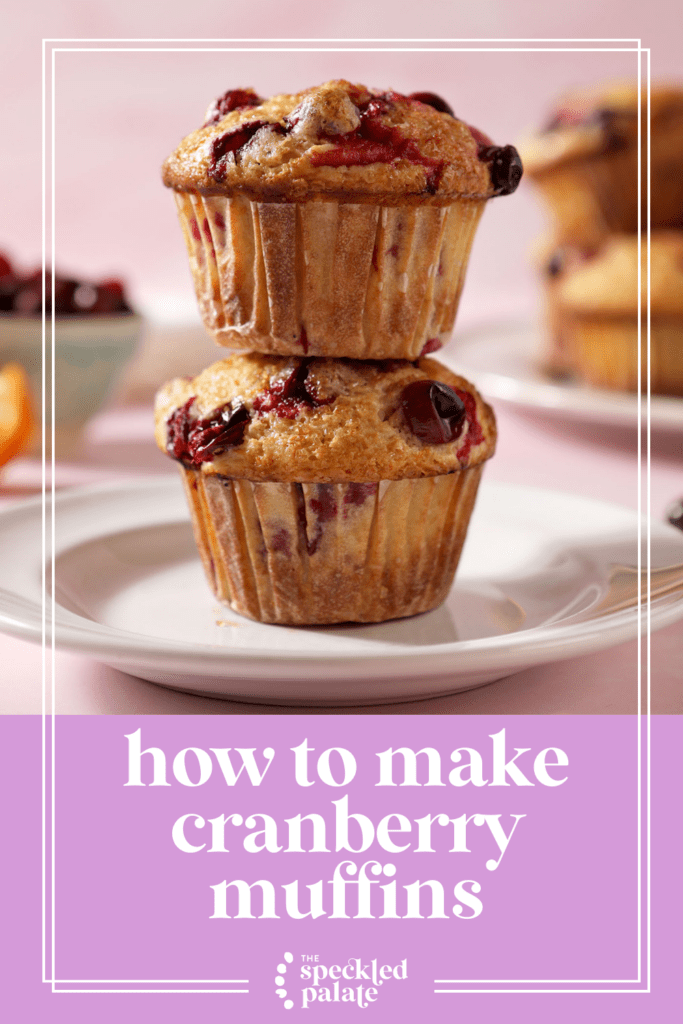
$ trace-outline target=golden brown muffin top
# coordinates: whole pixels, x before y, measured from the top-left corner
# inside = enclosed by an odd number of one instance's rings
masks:
[[[204,195],[242,193],[255,200],[290,202],[329,197],[340,201],[398,203],[414,202],[442,204],[458,199],[484,199],[514,191],[521,176],[521,163],[513,146],[500,147],[455,116],[446,102],[431,93],[416,93],[409,97],[336,80],[292,95],[279,95],[263,100],[250,89],[230,90],[210,106],[203,126],[189,135],[163,165],[163,183],[179,191],[198,191]]]
[[[643,116],[641,120],[641,136],[644,146],[646,129],[644,118],[647,112],[647,89],[643,83],[639,102],[637,81],[606,83],[569,93],[559,100],[545,128],[531,135],[519,144],[526,172],[532,177],[560,164],[577,159],[594,158],[638,145],[639,105]],[[683,89],[679,86],[661,84],[651,88],[650,106],[652,134],[669,131],[672,121],[683,117]]]
[[[376,362],[267,356],[249,353],[217,362],[194,379],[171,380],[158,392],[155,410],[155,436],[161,451],[205,473],[259,481],[302,482],[371,482],[440,475],[488,460],[495,450],[496,430],[493,413],[469,383],[434,360],[425,357],[414,363],[397,360]]]
[[[597,255],[568,269],[557,293],[562,307],[581,316],[636,316],[638,306],[638,235],[613,235]],[[650,282],[651,310],[653,315],[683,316],[683,232],[671,231],[652,232],[650,250]],[[640,292],[642,316],[646,314],[647,286],[647,239],[643,236],[641,244],[641,273]]]

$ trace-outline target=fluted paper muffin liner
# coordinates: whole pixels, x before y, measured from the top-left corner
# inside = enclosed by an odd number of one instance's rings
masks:
[[[442,346],[452,330],[474,236],[485,199],[461,199],[449,205],[397,206],[344,203],[329,200],[300,203],[263,203],[239,195],[210,197],[176,191],[175,196],[186,241],[199,307],[204,324],[218,343],[229,348],[277,354],[379,359],[389,358],[416,359],[425,348],[430,352]]]
[[[196,539],[208,580],[216,597],[242,615],[265,622],[297,625],[348,622],[376,622],[423,613],[439,605],[446,598],[454,577],[477,492],[482,464],[449,475],[373,483],[299,483],[255,482],[206,474],[181,466]]]
[[[628,320],[612,319],[592,320],[577,318],[570,323],[568,330],[574,368],[579,377],[598,387],[613,390],[637,391],[639,386],[638,371],[638,340],[637,317]],[[652,393],[683,396],[683,323],[679,320],[666,321],[653,318],[651,328],[650,360],[651,388]],[[644,321],[641,333],[641,378],[643,391],[647,385],[647,333]]]

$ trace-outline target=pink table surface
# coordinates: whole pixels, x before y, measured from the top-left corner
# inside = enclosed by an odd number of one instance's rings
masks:
[[[487,478],[572,492],[635,507],[637,502],[636,436],[634,432],[561,427],[542,417],[523,414],[498,405],[499,451],[487,468]],[[628,714],[637,711],[637,644],[634,640],[601,652],[572,658],[550,665],[538,666],[477,689],[442,698],[379,707],[345,709],[344,714]],[[124,674],[82,656],[57,651],[55,669],[57,714],[264,714],[339,713],[335,710],[273,708],[207,698],[175,692]],[[56,480],[59,487],[143,474],[175,471],[153,445],[151,412],[146,407],[111,410],[91,421],[85,444],[76,461],[58,464]],[[36,714],[41,712],[41,647],[0,635],[0,714]],[[652,712],[662,714],[683,713],[683,621],[652,634]],[[652,516],[659,519],[673,499],[683,494],[683,438],[673,435],[653,436],[651,478]],[[0,480],[0,508],[40,492],[41,470],[37,459],[17,459],[6,468]]]

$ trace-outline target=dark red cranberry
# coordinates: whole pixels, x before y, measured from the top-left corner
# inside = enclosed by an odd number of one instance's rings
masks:
[[[13,274],[13,269],[11,264],[8,258],[4,254],[0,253],[0,278],[2,278]]]
[[[455,118],[454,111],[448,103],[437,94],[430,92],[415,92],[408,95],[408,99],[415,100],[431,107],[440,112],[446,113]]]
[[[371,141],[360,137],[349,137],[332,149],[312,153],[310,159],[312,166],[356,166],[377,163],[387,163],[397,158],[396,154],[389,144]]]
[[[580,246],[572,244],[568,246],[561,246],[553,252],[545,267],[545,272],[548,277],[554,278],[562,274],[569,269],[593,259],[598,253],[599,249],[594,246]]]
[[[521,159],[515,147],[509,145],[502,147],[492,146],[480,147],[478,153],[479,159],[488,164],[495,195],[505,195],[513,193],[516,189],[521,179],[523,171]]]
[[[105,278],[99,284],[99,288],[113,294],[117,295],[119,299],[123,299],[124,293],[124,287],[123,283],[120,279],[112,278]]]
[[[302,359],[298,365],[285,377],[276,378],[262,394],[256,396],[253,401],[253,409],[262,414],[273,412],[281,418],[295,419],[305,407],[311,408],[329,404],[334,401],[334,398],[320,399],[312,383],[307,381],[311,359]]]
[[[207,118],[203,126],[204,127],[217,123],[231,111],[260,105],[264,101],[252,90],[233,89],[228,91],[214,101],[207,112]]]
[[[565,127],[573,127],[582,124],[586,118],[586,111],[582,108],[566,106],[558,109],[555,112],[542,128],[542,132],[550,132]]]
[[[123,283],[117,279],[105,279],[98,284],[79,281],[59,274],[55,275],[53,297],[52,274],[48,266],[45,277],[46,314],[51,314],[53,303],[55,315],[62,316],[107,314],[127,312],[132,310],[125,300]],[[42,269],[37,269],[27,274],[0,276],[0,310],[12,311],[20,315],[40,315],[43,308]]]
[[[475,127],[470,125],[467,126],[480,151],[483,147],[488,147],[493,145],[492,140],[484,133]]]
[[[442,347],[443,343],[439,338],[432,338],[427,341],[424,345],[420,353],[420,357],[421,357],[438,350]]]
[[[476,398],[469,392],[454,388],[456,393],[465,406],[468,429],[467,434],[462,444],[457,450],[456,455],[460,461],[465,461],[468,457],[472,447],[481,443],[484,439],[484,434],[477,417]]]
[[[628,147],[630,140],[630,136],[633,132],[633,126],[629,122],[633,121],[634,115],[629,112],[621,112],[606,108],[602,108],[593,112],[586,120],[587,125],[599,127],[603,133],[603,142],[601,152],[606,153],[618,152]]]
[[[465,404],[455,391],[443,383],[431,380],[419,380],[412,382],[405,387],[401,396],[401,403],[404,415],[412,433],[426,444],[441,444],[453,441],[460,432],[466,417]]]
[[[172,456],[189,465],[196,466],[213,458],[231,447],[235,447],[242,443],[247,426],[250,421],[250,415],[246,407],[240,404],[233,409],[232,404],[228,402],[203,419],[193,419],[189,413],[196,399],[194,395],[187,402],[172,413],[167,422],[167,449]]]
[[[360,125],[355,131],[347,134],[331,149],[313,153],[310,158],[313,166],[355,166],[376,163],[389,163],[401,158],[424,166],[426,171],[425,191],[433,195],[437,190],[444,170],[444,162],[423,156],[414,140],[404,138],[399,129],[382,121],[380,115],[386,113],[396,99],[402,98],[397,94],[384,94],[374,97],[360,108]]]
[[[14,306],[14,301],[15,295],[20,283],[20,279],[12,275],[7,275],[0,279],[0,311],[7,312],[12,311]]]
[[[124,296],[124,291],[122,282],[117,279],[106,279],[95,286],[97,294],[96,299],[90,310],[91,313],[107,314],[121,312],[131,312],[130,308],[126,302]]]
[[[683,499],[680,499],[669,508],[666,513],[666,519],[671,525],[683,531]]]
[[[19,289],[13,294],[11,308],[13,312],[26,316],[39,315],[42,311],[42,295],[40,291],[34,288],[24,287]]]
[[[335,137],[335,146],[331,149],[312,154],[310,159],[314,166],[355,166],[376,163],[389,163],[399,159],[404,159],[424,166],[426,171],[425,191],[432,194],[437,191],[443,172],[444,162],[423,156],[414,140],[404,138],[398,127],[383,122],[381,115],[386,114],[396,102],[406,98],[394,93],[385,93],[373,96],[359,106],[360,124],[358,128],[342,137]]]
[[[552,279],[560,275],[565,268],[565,257],[562,249],[557,249],[552,255],[546,265],[546,275]]]
[[[588,109],[579,106],[560,108],[542,130],[547,132],[566,127],[597,127],[602,131],[603,135],[602,153],[607,153],[619,151],[627,147],[633,134],[633,123],[636,116],[635,112],[615,110],[611,108]]]
[[[273,125],[274,130],[279,134],[286,135],[290,134],[299,122],[301,118],[301,114],[300,107],[297,107],[287,115],[284,116],[281,122],[278,122]]]
[[[51,274],[48,269],[45,282],[46,312],[50,313],[53,306],[56,315],[67,315],[80,312],[74,301],[74,296],[79,286],[78,281],[56,275],[53,295]],[[39,271],[21,281],[15,292],[12,309],[21,315],[39,315],[42,311],[42,284]]]
[[[55,278],[53,298],[54,300],[55,312],[59,314],[69,314],[81,311],[75,301],[75,294],[82,286],[80,282],[74,279],[66,278],[57,275]]]
[[[211,416],[195,422],[190,431],[189,449],[193,465],[212,460],[214,456],[230,448],[240,445],[243,441],[245,432],[250,420],[250,413],[242,403],[234,408],[229,401],[214,412]]]
[[[167,423],[167,440],[166,447],[169,454],[180,460],[185,458],[188,452],[189,434],[191,422],[190,410],[197,398],[193,395],[184,405],[176,409],[169,417]]]
[[[233,159],[237,158],[241,149],[246,146],[260,129],[266,126],[272,127],[269,121],[253,121],[242,125],[212,140],[209,167],[209,174],[217,181],[222,181],[226,173],[230,154],[234,154]]]

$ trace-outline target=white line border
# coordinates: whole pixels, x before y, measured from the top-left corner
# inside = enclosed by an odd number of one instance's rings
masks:
[[[72,39],[42,38],[42,259],[43,281],[42,460],[43,535],[42,782],[42,860],[43,876],[42,925],[42,981],[51,984],[53,993],[133,993],[208,992],[230,994],[236,990],[178,989],[56,989],[57,984],[185,984],[164,979],[158,981],[129,979],[117,981],[73,979],[66,982],[55,979],[55,729],[55,639],[54,560],[51,566],[52,602],[51,675],[51,904],[51,978],[46,977],[46,847],[47,817],[46,792],[46,594],[45,589],[46,547],[45,398],[46,392],[45,265],[46,237],[46,90],[45,59],[48,46],[51,54],[51,270],[54,295],[56,190],[55,162],[55,54],[61,52],[370,52],[638,52],[638,99],[641,95],[642,54],[647,54],[647,379],[646,400],[647,422],[646,458],[647,574],[647,633],[646,650],[647,702],[646,726],[647,746],[647,987],[623,989],[462,989],[435,989],[434,994],[537,993],[607,993],[650,992],[651,948],[651,877],[650,738],[651,734],[650,563],[651,544],[650,531],[651,492],[650,471],[651,432],[650,408],[650,49],[643,48],[641,39],[476,39],[440,40],[308,39],[304,40],[260,39],[206,40],[212,42],[254,42],[255,47],[144,47],[94,46],[54,47],[53,43],[177,42],[192,43],[203,40],[149,39]],[[642,676],[641,642],[642,606],[638,596],[638,697],[637,720],[638,760],[638,977],[633,984],[641,984],[642,958],[642,734],[641,722]],[[55,551],[55,312],[51,313],[51,426],[52,442],[51,465],[51,551]],[[570,47],[444,46],[444,42],[485,42],[502,44],[514,42],[633,43],[638,46],[615,47]],[[642,439],[638,432],[638,567],[641,572],[642,523],[641,514]],[[372,43],[377,42],[434,42],[435,47],[339,46],[340,42]],[[296,42],[334,42],[333,47],[263,47],[264,43]],[[510,980],[438,980],[433,984],[510,984]],[[623,984],[625,980],[576,980],[575,984]],[[638,331],[638,366],[640,375],[640,271],[639,260]],[[640,193],[642,151],[639,147],[638,184]],[[640,384],[638,394],[638,422],[642,414]],[[189,984],[213,984],[217,982],[194,979]],[[539,984],[554,984],[550,980],[538,979]],[[518,984],[537,983],[526,978]],[[639,232],[638,249],[640,258],[641,237]],[[640,232],[640,205],[637,220]],[[225,980],[225,984],[243,983]],[[641,120],[638,124],[639,145]]]

